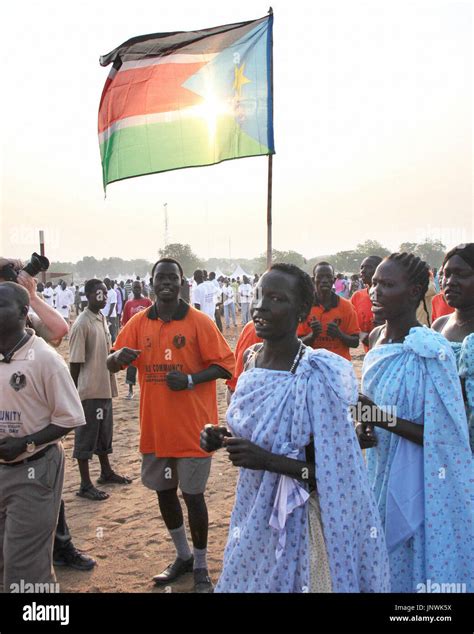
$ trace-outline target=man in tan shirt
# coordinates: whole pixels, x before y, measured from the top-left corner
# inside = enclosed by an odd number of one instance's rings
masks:
[[[110,464],[108,455],[112,452],[113,424],[112,398],[118,395],[115,376],[108,371],[106,363],[111,347],[111,338],[106,319],[101,311],[107,303],[107,289],[104,283],[96,278],[86,282],[85,291],[89,306],[78,316],[71,330],[69,343],[70,349],[70,368],[72,377],[78,389],[86,420],[86,427],[76,431],[73,457],[78,460],[81,482],[78,496],[97,501],[104,500],[110,497],[107,493],[96,488],[91,482],[89,470],[89,463],[94,453],[98,455],[101,467],[101,474],[97,482],[101,484],[111,483],[120,484],[130,484],[131,480],[114,472]]]
[[[8,281],[1,277],[4,267],[11,268],[17,275],[16,282],[28,291],[30,307],[26,324],[33,329],[34,333],[43,339],[54,348],[58,348],[64,336],[68,334],[69,328],[66,322],[53,307],[53,289],[50,287],[50,304],[40,298],[37,292],[37,284],[36,279],[30,276],[24,269],[24,263],[16,259],[8,259],[0,256],[0,282]],[[96,564],[96,560],[75,547],[66,519],[66,514],[64,500],[61,500],[57,527],[54,541],[53,554],[53,560],[54,566],[67,566],[76,570],[85,571],[91,570]],[[51,282],[47,282],[46,288],[51,286]]]
[[[63,359],[44,341],[35,335],[32,329],[26,328],[29,300],[28,292],[15,282],[0,283],[0,544],[0,588],[8,592],[21,582],[36,583],[53,583],[55,579],[52,563],[53,540],[59,513],[64,472],[64,454],[60,439],[72,429],[86,424],[77,392]]]

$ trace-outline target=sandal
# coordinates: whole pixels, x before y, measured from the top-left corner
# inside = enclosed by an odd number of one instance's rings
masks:
[[[103,474],[97,479],[97,484],[131,484],[132,480],[126,476],[122,476],[112,471],[106,478]]]
[[[78,492],[76,492],[76,495],[90,500],[97,501],[101,501],[109,498],[109,494],[103,491],[98,490],[97,488],[91,485],[87,487],[81,486]]]

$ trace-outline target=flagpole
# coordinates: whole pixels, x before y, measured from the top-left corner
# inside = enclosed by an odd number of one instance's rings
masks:
[[[267,201],[267,268],[271,267],[272,261],[272,160],[273,156],[271,153],[268,157],[268,178]]]
[[[39,234],[40,250],[40,254],[41,256],[45,256],[45,250],[44,231],[40,229]],[[41,279],[44,286],[46,283],[46,272],[42,270],[41,275]]]
[[[267,268],[271,267],[272,261],[272,189],[273,155],[270,153],[268,157],[268,172],[267,195]],[[270,85],[272,126],[273,124],[273,36],[270,45],[271,46],[270,65]],[[272,7],[269,7],[268,15],[273,16],[273,11]]]

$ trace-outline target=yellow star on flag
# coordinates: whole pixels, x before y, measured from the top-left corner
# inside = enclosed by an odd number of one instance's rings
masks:
[[[248,78],[244,76],[244,72],[245,64],[241,64],[240,69],[236,64],[234,71],[234,82],[233,87],[240,98],[241,90],[242,86],[246,84],[252,82]]]

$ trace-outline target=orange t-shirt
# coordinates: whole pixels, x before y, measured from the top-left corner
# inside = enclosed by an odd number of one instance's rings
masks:
[[[207,315],[189,306],[181,300],[178,309],[170,322],[165,322],[157,317],[155,305],[134,315],[121,330],[114,344],[114,350],[126,347],[141,350],[141,355],[132,363],[137,367],[140,387],[140,453],[153,453],[158,457],[208,457],[209,453],[202,450],[199,445],[201,431],[206,423],[218,424],[216,389],[216,380],[198,384],[192,390],[173,391],[166,385],[166,374],[171,371],[179,371],[188,374],[195,374],[215,364],[228,371],[231,376],[234,371],[235,361],[234,356],[226,341],[213,322]]]
[[[372,303],[370,299],[368,290],[367,288],[355,292],[352,296],[350,300],[355,309],[357,314],[360,331],[370,333],[374,326],[373,322]]]
[[[432,323],[439,317],[453,313],[455,309],[448,304],[445,299],[444,294],[440,292],[432,298]]]
[[[303,337],[311,333],[311,329],[309,323],[314,315],[322,324],[322,334],[311,344],[314,349],[323,348],[335,353],[351,361],[350,349],[340,339],[327,336],[327,325],[331,322],[336,322],[342,332],[348,335],[354,335],[359,333],[359,328],[357,316],[355,309],[349,300],[337,296],[333,293],[333,300],[334,304],[338,300],[335,306],[326,311],[322,305],[314,305],[306,321],[300,325],[297,331],[298,336]]]
[[[354,292],[350,300],[356,311],[358,320],[359,328],[361,332],[370,333],[374,327],[374,323],[372,309],[372,303],[370,299],[369,292],[367,288]],[[367,352],[369,348],[364,343],[364,347]]]
[[[254,322],[251,320],[245,325],[240,334],[235,350],[235,355],[236,361],[235,372],[232,378],[226,381],[227,386],[233,391],[235,391],[238,378],[243,371],[243,355],[248,348],[256,343],[264,341],[258,337],[255,330]]]

